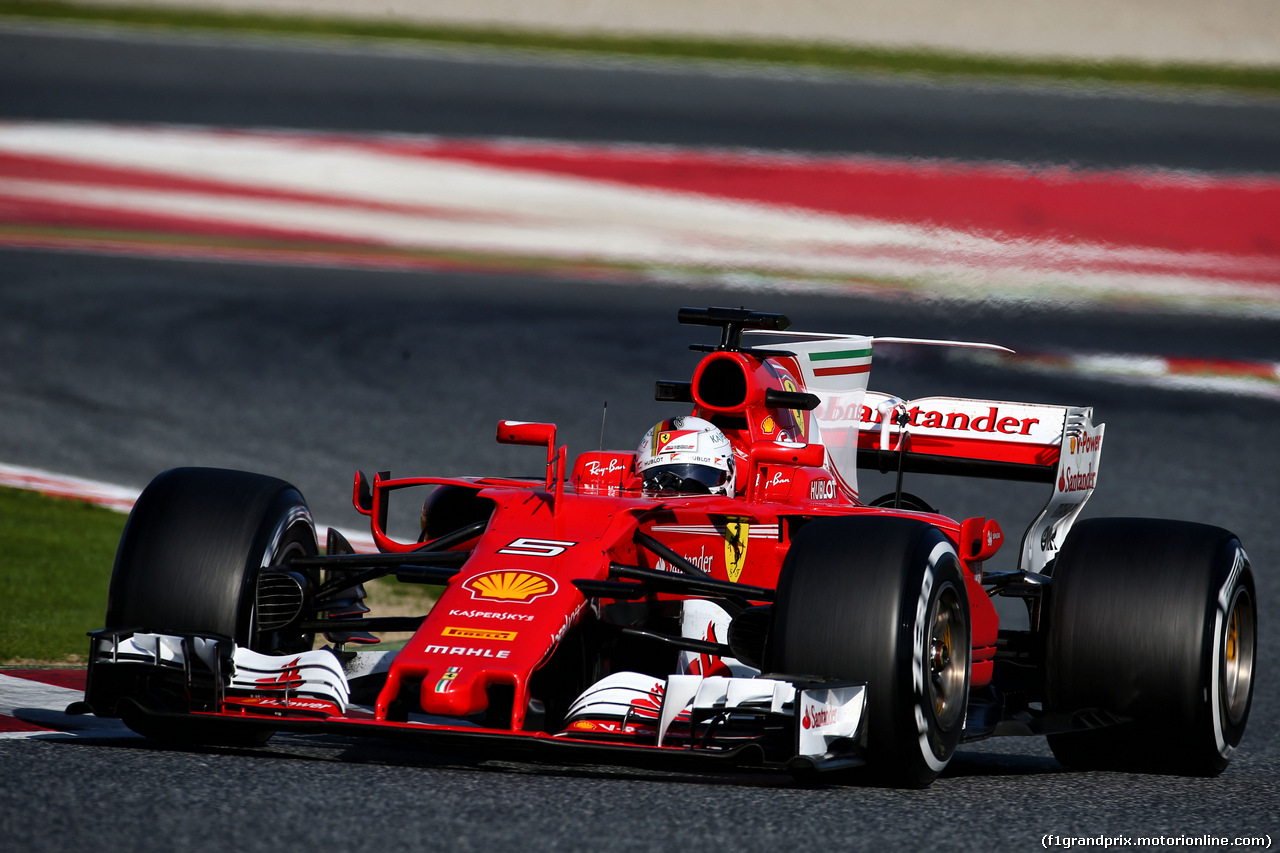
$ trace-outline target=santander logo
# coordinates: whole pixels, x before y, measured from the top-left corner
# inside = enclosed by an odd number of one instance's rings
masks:
[[[1090,465],[1088,471],[1073,473],[1071,468],[1066,468],[1060,478],[1058,484],[1058,492],[1072,492],[1093,489],[1096,483],[1096,474]]]
[[[803,728],[807,729],[814,728],[819,728],[830,725],[836,722],[838,708],[824,706],[806,705],[804,711],[801,722]]]
[[[1008,415],[997,406],[987,406],[984,413],[980,409],[940,411],[926,409],[917,404],[906,410],[909,427],[937,429],[955,432],[974,432],[1029,436],[1033,427],[1041,422],[1039,418]],[[858,411],[858,418],[862,424],[868,425],[881,422],[881,414],[865,404]],[[827,421],[854,417],[853,407],[846,409],[833,408],[824,416]]]

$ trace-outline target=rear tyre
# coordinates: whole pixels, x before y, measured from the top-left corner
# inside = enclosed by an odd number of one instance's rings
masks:
[[[766,653],[766,668],[778,673],[867,683],[867,758],[872,777],[880,783],[906,787],[925,787],[945,768],[960,741],[968,698],[970,674],[970,628],[968,600],[962,570],[953,545],[939,530],[923,522],[898,517],[859,517],[814,520],[799,531],[782,567]]]
[[[1116,726],[1050,735],[1048,744],[1061,763],[1074,769],[1104,769],[1211,776],[1224,770],[1241,740],[1250,710],[1256,654],[1256,593],[1248,559],[1236,536],[1224,529],[1189,522],[1123,518],[1086,520],[1073,527],[1054,565],[1046,643],[1045,708],[1051,715],[1070,716],[1078,725],[1115,715],[1129,720]]]
[[[298,556],[314,556],[318,551],[313,523],[302,495],[285,481],[257,474],[208,468],[179,468],[160,473],[140,496],[131,513],[119,544],[109,589],[106,625],[155,633],[192,634],[230,639],[238,645],[266,654],[291,654],[311,649],[314,637],[295,628],[281,627],[279,615],[259,617],[256,598],[259,570]],[[242,729],[220,728],[215,721],[195,720],[160,724],[142,712],[164,698],[151,696],[120,703],[125,722],[143,735],[189,742],[265,742],[271,732],[252,732],[242,738],[235,736]]]

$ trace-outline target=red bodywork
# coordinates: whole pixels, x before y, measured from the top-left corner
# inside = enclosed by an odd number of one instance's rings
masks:
[[[165,497],[172,479],[203,500],[207,481],[224,490],[226,516],[236,515],[241,486],[289,508],[255,521],[271,543],[267,566],[250,543],[248,564],[236,553],[215,568],[232,579],[233,605],[238,620],[234,633],[220,620],[147,615],[154,625],[117,624],[95,631],[86,698],[96,714],[122,717],[138,731],[260,738],[274,730],[347,732],[410,737],[444,746],[641,761],[756,764],[802,771],[847,769],[867,762],[873,715],[896,703],[899,691],[852,657],[829,667],[786,655],[788,630],[816,623],[808,642],[819,652],[857,652],[887,661],[915,687],[930,685],[901,716],[912,740],[925,712],[948,701],[950,746],[919,739],[930,772],[956,742],[990,736],[1007,720],[1014,731],[1050,730],[1025,681],[1024,658],[1035,658],[1046,573],[1096,482],[1104,431],[1088,407],[937,397],[905,401],[866,389],[874,344],[1000,348],[993,345],[789,331],[787,317],[738,309],[684,308],[679,322],[720,328],[720,345],[693,347],[705,353],[688,382],[658,381],[654,395],[723,431],[732,451],[702,423],[715,454],[677,463],[718,465],[713,485],[668,468],[649,481],[704,493],[644,490],[636,451],[588,451],[571,459],[553,424],[500,421],[496,439],[540,453],[546,471],[534,478],[356,476],[352,502],[370,521],[377,553],[358,553],[339,531],[328,530],[325,555],[317,555],[309,512],[296,489],[262,475],[191,468],[165,473],[148,488]],[[995,520],[946,518],[900,488],[904,473],[986,477],[1051,485],[1049,500],[1021,538],[1017,572],[983,572],[1005,541]],[[364,584],[392,574],[401,582],[444,586],[427,616],[366,616]],[[882,584],[877,599],[854,600],[891,566],[876,550],[897,529],[930,543],[929,566],[906,552],[898,572],[923,572],[917,593]],[[393,495],[414,487],[431,493],[420,509],[421,535],[404,542],[389,533]],[[898,473],[895,492],[868,502],[858,492],[858,468]],[[1023,599],[1032,630],[1001,630],[992,594]],[[116,571],[170,583],[170,560],[118,562]],[[954,583],[957,570],[965,580],[969,658],[966,672],[952,633],[966,607]],[[353,652],[348,645],[373,645],[378,632],[414,632],[401,650]],[[785,336],[784,349],[742,348],[747,333]],[[888,631],[849,622],[886,614],[894,645],[876,646]],[[854,516],[892,518],[816,525],[794,539],[814,519]],[[928,616],[935,562],[946,575]],[[192,498],[175,519],[206,507]],[[228,535],[210,518],[210,541]],[[314,649],[317,634],[333,645]],[[803,596],[795,588],[820,580]]]
[[[736,497],[641,493],[633,452],[589,452],[579,455],[569,471],[567,448],[555,446],[555,426],[502,421],[497,428],[499,442],[546,447],[546,477],[538,481],[479,478],[374,478],[371,504],[360,499],[361,479],[357,477],[355,506],[372,519],[374,539],[384,552],[410,552],[421,545],[392,541],[380,522],[391,491],[411,486],[438,485],[478,489],[478,497],[492,501],[495,508],[483,533],[454,547],[472,553],[408,644],[396,656],[375,707],[376,718],[384,721],[403,691],[412,691],[425,714],[464,718],[486,711],[493,685],[509,685],[514,692],[511,730],[522,730],[533,674],[550,659],[559,642],[593,604],[574,584],[574,580],[607,581],[611,561],[651,569],[667,569],[659,558],[634,543],[636,530],[653,537],[718,580],[774,589],[796,520],[833,515],[872,514],[909,516],[937,527],[954,543],[965,569],[972,627],[972,688],[983,688],[991,681],[998,627],[997,612],[979,581],[983,561],[993,555],[1003,541],[999,526],[982,518],[958,522],[942,515],[865,506],[828,464],[825,446],[814,442],[811,411],[766,405],[768,390],[802,393],[801,371],[793,358],[718,351],[701,360],[690,384],[694,416],[718,420],[734,447],[738,473]],[[1010,449],[996,441],[960,437],[954,442],[934,439],[935,452],[972,458]],[[1011,451],[1051,470],[1058,460],[1054,448],[1019,446]],[[880,433],[867,429],[856,438],[861,448],[875,449]],[[993,408],[990,419],[997,428],[1002,420]],[[861,420],[874,422],[874,412],[864,411]],[[1006,420],[1005,432],[1023,425]]]

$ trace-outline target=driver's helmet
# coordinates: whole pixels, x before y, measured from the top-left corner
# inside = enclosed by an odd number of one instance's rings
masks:
[[[691,415],[663,420],[646,432],[638,448],[636,468],[643,478],[643,488],[647,491],[671,491],[730,496],[734,495],[734,455],[728,439],[721,430],[708,421]]]

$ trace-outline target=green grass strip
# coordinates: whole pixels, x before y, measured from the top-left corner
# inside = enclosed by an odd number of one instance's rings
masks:
[[[89,643],[87,632],[104,626],[107,594],[115,553],[127,515],[78,501],[54,498],[32,491],[0,487],[0,596],[0,665],[85,664]],[[429,611],[440,593],[441,587],[398,584],[393,580],[383,579],[367,584],[369,603],[378,615],[420,615]],[[377,650],[400,648],[402,640],[377,646]]]
[[[0,663],[47,663],[84,661],[89,643],[86,632],[103,626],[108,586],[117,544],[126,520],[125,514],[75,501],[55,499],[33,492],[0,487],[0,595]]]
[[[1199,64],[1151,64],[1115,61],[1102,62],[1031,60],[938,52],[860,48],[803,43],[575,34],[532,30],[511,30],[186,9],[126,6],[94,6],[42,0],[0,0],[0,17],[65,21],[96,22],[254,33],[396,39],[452,44],[659,58],[742,61],[854,71],[1066,81],[1205,87],[1263,93],[1280,93],[1280,67],[1240,67]]]

